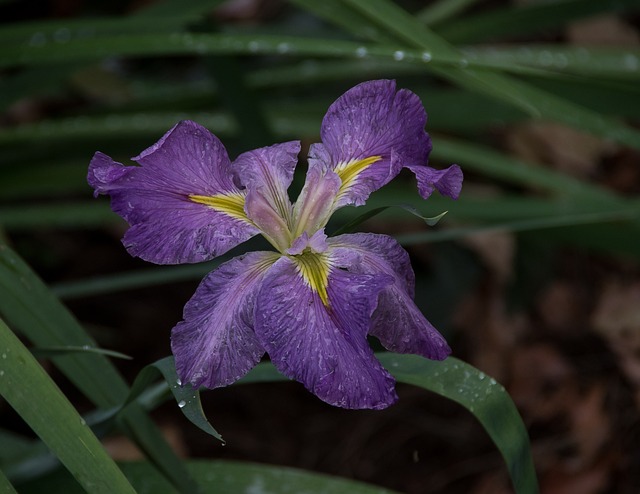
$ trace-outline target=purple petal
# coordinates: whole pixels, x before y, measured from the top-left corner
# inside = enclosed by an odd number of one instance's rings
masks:
[[[253,221],[272,242],[276,247],[283,251],[291,242],[289,227],[291,221],[292,207],[287,192],[292,180],[300,149],[300,141],[292,141],[258,149],[242,154],[234,161],[233,166],[242,185],[246,186],[248,191],[245,209],[249,218]]]
[[[463,173],[459,166],[454,164],[445,169],[439,170],[427,166],[415,165],[406,165],[416,176],[418,184],[418,189],[421,196],[426,200],[431,194],[435,188],[440,194],[454,199],[458,198],[462,187],[463,177]]]
[[[331,105],[323,120],[321,131],[321,137],[325,149],[318,147],[313,154],[314,159],[325,160],[330,157],[328,164],[343,178],[343,186],[337,207],[349,204],[362,205],[370,194],[387,183],[397,175],[403,166],[426,164],[431,147],[430,138],[424,129],[426,122],[426,114],[420,99],[413,93],[405,89],[396,92],[395,80],[378,80],[360,84],[349,90]],[[363,160],[376,158],[374,162],[369,163]]]
[[[256,234],[258,230],[243,214],[244,195],[233,183],[229,158],[221,142],[206,129],[193,122],[185,121],[179,123],[154,145],[135,158],[141,166],[124,166],[101,153],[96,153],[89,166],[88,181],[97,194],[110,194],[112,210],[124,218],[131,226],[122,241],[130,254],[158,264],[171,264],[206,261],[220,255]],[[232,198],[238,206],[237,213],[230,214],[193,200],[193,196]]]
[[[275,253],[255,252],[234,259],[220,266],[203,280],[184,309],[184,319],[172,329],[171,346],[175,359],[177,372],[182,382],[191,384],[196,388],[203,385],[210,389],[231,384],[244,375],[257,364],[265,351],[254,333],[254,320],[255,298],[266,273],[277,257]]]
[[[438,331],[427,321],[413,301],[414,285],[414,275],[407,252],[391,237],[384,235],[360,233],[356,234],[340,235],[329,240],[331,250],[351,260],[350,265],[346,267],[352,272],[370,274],[385,274],[393,277],[394,282],[383,290],[379,297],[377,308],[373,315],[372,324],[369,334],[376,336],[388,350],[400,353],[418,354],[431,359],[442,360],[452,352],[446,341]]]
[[[281,373],[302,383],[322,400],[330,404],[346,408],[386,408],[397,400],[392,376],[377,361],[366,339],[371,314],[375,307],[378,294],[391,279],[383,275],[359,275],[336,269],[330,270],[327,283],[328,307],[323,303],[319,295],[303,279],[293,259],[283,256],[268,272],[258,295],[256,309],[256,334],[271,357],[272,362]]]
[[[341,185],[341,181],[337,174],[323,164],[310,159],[305,183],[293,210],[294,226],[293,236],[296,238],[306,231],[310,236],[324,227],[333,212],[336,198]]]
[[[286,253],[292,255],[297,255],[302,254],[307,247],[311,252],[318,253],[322,253],[326,251],[328,246],[327,241],[327,237],[323,230],[319,230],[310,237],[305,231],[304,233],[295,239],[290,248],[286,250]]]

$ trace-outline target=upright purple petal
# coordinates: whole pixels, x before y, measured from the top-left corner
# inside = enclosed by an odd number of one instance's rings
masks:
[[[343,183],[336,207],[348,204],[362,205],[371,193],[392,180],[404,166],[425,165],[431,148],[430,138],[424,129],[427,117],[420,99],[410,91],[403,89],[396,92],[395,80],[379,80],[362,83],[349,90],[332,104],[324,117],[321,130],[322,145],[313,150],[312,159],[331,160],[328,164],[341,178]]]
[[[397,400],[392,376],[377,361],[366,339],[371,314],[375,307],[378,294],[391,280],[385,275],[362,275],[349,273],[337,268],[329,269],[327,288],[328,304],[324,303],[320,296],[302,277],[295,259],[281,257],[268,272],[258,295],[256,309],[256,334],[270,356],[272,362],[281,373],[303,383],[305,387],[327,403],[345,408],[386,408]]]
[[[254,252],[234,259],[221,265],[204,279],[184,309],[184,320],[172,329],[171,346],[175,359],[177,373],[183,383],[189,383],[196,387],[203,385],[212,388],[228,385],[245,375],[262,357],[265,351],[254,333],[254,321],[255,299],[266,272],[275,261],[277,253]]]
[[[447,357],[451,351],[446,341],[423,315],[413,301],[414,277],[408,254],[393,238],[385,235],[361,233],[341,235],[330,239],[330,250],[351,260],[347,268],[350,272],[370,274],[383,274],[392,276],[394,281],[380,293],[377,307],[373,315],[371,328],[369,334],[375,335],[388,350],[400,353],[418,354],[430,359],[441,360]]]
[[[305,232],[310,236],[325,226],[334,210],[335,202],[341,185],[341,181],[337,174],[323,164],[310,160],[305,183],[293,210],[293,235],[294,239]]]
[[[292,206],[287,193],[287,189],[291,184],[300,149],[300,141],[292,141],[250,151],[242,154],[234,161],[233,166],[241,184],[245,186],[248,191],[245,209],[248,216],[272,242],[272,243],[283,252],[292,240],[289,233],[292,213]]]
[[[193,122],[183,121],[176,125],[155,144],[135,158],[141,166],[124,166],[101,153],[96,153],[89,166],[88,181],[97,194],[107,194],[111,196],[112,209],[123,217],[131,226],[125,234],[122,242],[131,254],[159,264],[170,264],[206,261],[220,255],[256,234],[258,230],[244,213],[244,194],[233,182],[230,162],[226,151],[220,141],[206,129]]]

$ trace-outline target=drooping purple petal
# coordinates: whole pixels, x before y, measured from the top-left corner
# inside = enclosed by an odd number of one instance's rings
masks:
[[[96,153],[89,166],[88,181],[97,194],[110,194],[112,209],[131,225],[122,240],[130,254],[158,264],[174,264],[206,261],[220,255],[256,234],[259,230],[245,217],[243,209],[244,195],[233,182],[229,158],[221,142],[206,129],[193,122],[183,121],[170,130],[162,139],[133,159],[141,166],[124,166],[101,153]],[[201,202],[212,197],[218,201],[231,201],[233,208],[216,208]],[[201,198],[199,203],[194,198]]]
[[[329,164],[341,177],[344,183],[336,207],[348,204],[362,205],[371,193],[387,183],[397,175],[403,166],[426,165],[432,142],[424,129],[427,117],[420,99],[410,91],[403,89],[396,92],[395,80],[379,80],[362,83],[349,90],[332,104],[324,117],[321,130],[322,145],[312,150],[312,158],[319,160],[331,159]]]
[[[231,384],[244,375],[258,363],[265,350],[256,337],[254,330],[255,298],[266,273],[277,257],[275,253],[255,252],[234,259],[220,266],[203,280],[184,309],[183,320],[173,328],[171,338],[172,351],[175,357],[177,373],[183,383],[190,383],[196,388],[203,385],[210,389]]]
[[[327,403],[345,408],[362,408],[383,409],[398,400],[394,387],[395,381],[376,359],[366,340],[371,314],[375,307],[378,293],[391,281],[386,275],[366,275],[354,274],[335,268],[330,270],[327,283],[328,307],[324,304],[319,295],[304,281],[294,260],[284,256],[275,263],[266,276],[257,298],[256,313],[256,334],[270,356],[272,362],[281,373],[303,383],[305,387]]]
[[[287,191],[292,181],[300,147],[300,141],[291,141],[250,151],[242,154],[234,161],[233,166],[241,184],[246,187],[248,191],[245,209],[248,216],[273,242],[280,250],[284,250],[291,242],[289,231],[292,213],[292,207]]]
[[[393,277],[394,282],[383,290],[380,294],[377,307],[373,315],[371,328],[369,334],[375,335],[388,350],[400,353],[418,354],[430,359],[441,360],[447,357],[451,351],[446,341],[424,316],[413,301],[414,287],[414,276],[408,254],[394,239],[386,235],[360,233],[342,235],[329,239],[330,250],[351,260],[346,268],[355,273],[378,274],[382,273]]]
[[[443,195],[453,199],[457,199],[461,191],[463,179],[463,173],[459,166],[454,164],[445,169],[439,170],[427,166],[415,165],[406,165],[416,176],[418,184],[418,189],[421,196],[426,199],[431,195],[434,189]]]

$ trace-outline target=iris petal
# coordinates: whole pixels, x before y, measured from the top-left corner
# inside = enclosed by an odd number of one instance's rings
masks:
[[[362,205],[371,193],[392,180],[405,165],[425,165],[431,148],[430,138],[424,129],[426,122],[426,114],[419,98],[413,92],[403,89],[396,92],[395,81],[381,80],[363,83],[347,91],[330,106],[323,120],[321,131],[322,144],[312,150],[310,157],[324,162],[339,174],[349,170],[349,175],[335,207],[339,207],[349,204]],[[365,166],[353,167],[354,162]]]
[[[283,257],[274,264],[265,277],[256,301],[256,334],[270,356],[272,362],[281,373],[302,383],[322,400],[330,404],[346,408],[368,408],[379,409],[387,407],[398,399],[394,389],[395,381],[376,359],[366,339],[371,314],[375,307],[378,294],[391,280],[388,276],[352,274],[333,266],[329,271],[327,282],[328,306],[323,303],[319,295],[305,282],[293,260]]]
[[[203,280],[193,296],[185,306],[183,320],[172,330],[171,343],[178,374],[182,382],[190,383],[195,387],[203,385],[210,389],[231,384],[248,372],[260,359],[265,352],[254,332],[254,319],[255,297],[267,271],[277,258],[278,254],[262,252],[255,252],[234,259],[220,266]]]
[[[229,158],[221,142],[206,129],[193,122],[185,121],[179,123],[155,144],[135,158],[141,166],[124,166],[101,153],[96,153],[89,166],[88,181],[97,194],[110,194],[113,210],[124,218],[131,226],[125,234],[123,242],[130,254],[158,264],[169,264],[199,262],[209,260],[227,251],[256,234],[258,230],[237,205],[244,202],[244,193],[234,184]],[[206,198],[215,198],[216,203],[207,204]],[[226,208],[227,202],[233,206],[231,210]]]
[[[291,184],[300,149],[300,141],[292,141],[250,151],[242,154],[234,161],[233,166],[242,185],[246,187],[248,192],[245,208],[247,215],[260,229],[265,237],[280,251],[284,251],[291,243],[292,206],[287,193],[287,189]]]
[[[376,336],[387,349],[394,352],[416,354],[432,359],[441,360],[447,357],[451,351],[446,341],[423,315],[413,301],[414,283],[414,275],[407,252],[391,237],[384,235],[359,233],[342,235],[329,239],[330,248],[350,261],[347,269],[356,273],[382,273],[393,277],[393,282],[381,292],[376,310],[373,315],[371,328],[369,334]]]

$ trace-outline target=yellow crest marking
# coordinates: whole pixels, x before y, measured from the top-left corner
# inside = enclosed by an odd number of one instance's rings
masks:
[[[192,195],[188,196],[190,201],[208,206],[216,210],[238,219],[244,220],[251,223],[244,211],[245,195],[241,193],[232,193],[228,194],[217,194],[212,196]]]
[[[328,308],[329,304],[327,290],[328,282],[328,277],[330,270],[330,266],[325,256],[318,254],[309,252],[305,252],[301,254],[291,257],[306,283],[310,286],[312,290],[316,292],[324,305]]]
[[[352,184],[359,175],[364,170],[374,163],[378,161],[383,157],[379,156],[371,156],[360,160],[354,160],[350,162],[338,165],[335,170],[342,181],[342,184],[338,195],[340,195],[350,188]]]

